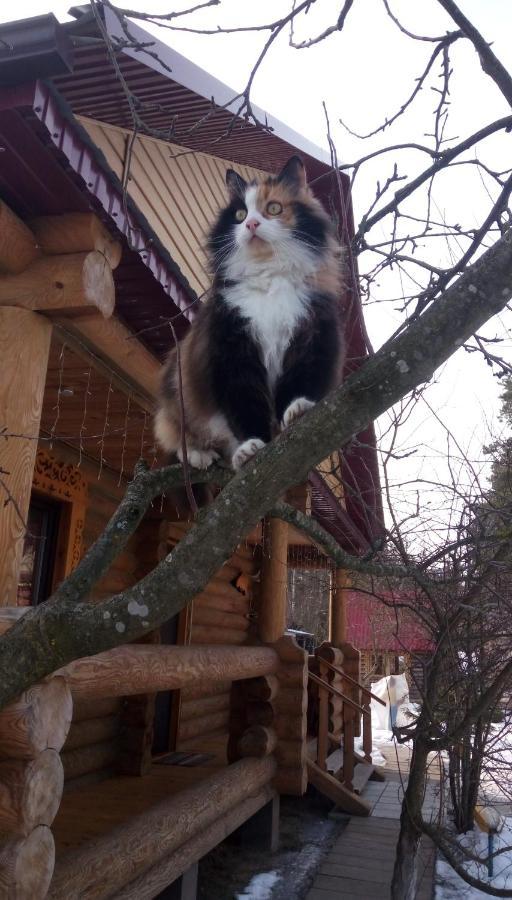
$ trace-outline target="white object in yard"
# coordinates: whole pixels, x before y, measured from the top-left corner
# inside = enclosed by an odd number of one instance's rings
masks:
[[[277,882],[281,880],[281,875],[274,871],[271,872],[261,873],[254,876],[242,893],[236,895],[236,900],[270,900],[273,888]]]
[[[409,689],[405,675],[391,675],[383,678],[376,682],[371,684],[371,692],[383,700],[386,705],[385,707],[378,703],[372,699],[371,704],[372,729],[379,731],[389,731],[395,722],[398,709],[403,704],[408,701],[408,697]]]

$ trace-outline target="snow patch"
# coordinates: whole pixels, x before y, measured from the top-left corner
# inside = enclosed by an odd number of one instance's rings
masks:
[[[494,876],[489,878],[486,864],[471,860],[465,861],[464,867],[471,876],[494,888],[512,890],[512,818],[505,818],[503,830],[494,838],[494,854],[498,851],[504,851],[494,858]],[[446,860],[438,857],[436,865],[436,881],[435,900],[483,900],[490,895],[469,885],[455,873]],[[487,856],[488,850],[487,835],[475,827],[474,831],[460,836],[459,843],[465,850],[478,856],[484,860]]]
[[[236,895],[236,900],[270,900],[273,888],[281,879],[281,875],[274,871],[258,874],[253,877],[243,892]]]

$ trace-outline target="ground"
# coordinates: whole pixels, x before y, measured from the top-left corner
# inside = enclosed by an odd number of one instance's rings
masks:
[[[216,848],[201,861],[199,868],[198,900],[303,900],[322,861],[337,837],[347,824],[349,818],[333,821],[327,817],[333,804],[313,794],[302,798],[281,797],[280,835],[279,849],[274,853],[253,849],[245,844],[243,854],[235,842],[226,841]]]

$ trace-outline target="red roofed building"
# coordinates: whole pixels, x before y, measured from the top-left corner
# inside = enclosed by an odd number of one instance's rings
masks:
[[[424,666],[436,647],[427,628],[410,608],[400,605],[408,598],[384,592],[377,597],[357,590],[346,590],[347,640],[361,651],[361,674],[363,681],[376,680],[381,676],[405,672],[408,678],[414,700],[423,683]]]

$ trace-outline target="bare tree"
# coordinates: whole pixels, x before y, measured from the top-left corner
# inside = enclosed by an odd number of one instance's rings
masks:
[[[221,467],[188,474],[192,482],[212,482],[222,487],[215,501],[199,512],[186,540],[137,585],[98,604],[87,604],[86,597],[134,532],[153,498],[184,481],[179,465],[150,472],[140,463],[124,498],[106,530],[72,574],[45,605],[30,611],[0,641],[0,705],[8,702],[23,689],[67,662],[137,638],[170,618],[191,600],[264,514],[278,515],[306,531],[338,565],[377,580],[388,579],[414,590],[413,612],[429,627],[437,648],[427,674],[419,719],[397,733],[398,740],[413,739],[413,759],[404,804],[393,887],[394,900],[413,897],[416,853],[422,833],[430,834],[447,855],[453,857],[447,837],[420,817],[429,752],[451,752],[452,795],[460,808],[459,828],[470,821],[478,776],[472,754],[485,735],[490,712],[509,685],[512,667],[499,653],[511,630],[499,632],[491,647],[481,611],[491,609],[500,627],[504,620],[496,603],[498,568],[508,565],[511,549],[510,518],[500,532],[494,519],[469,503],[455,477],[452,513],[427,550],[414,554],[403,529],[416,513],[390,509],[390,526],[384,540],[364,558],[345,553],[319,525],[276,499],[327,457],[351,446],[360,432],[389,409],[397,426],[423,398],[423,388],[442,363],[462,347],[483,358],[500,376],[511,371],[509,363],[479,330],[495,315],[505,310],[512,296],[512,237],[509,202],[512,186],[512,169],[497,169],[487,148],[490,137],[507,135],[512,128],[512,78],[487,41],[451,0],[431,0],[445,10],[451,29],[440,35],[416,35],[397,18],[388,0],[382,0],[387,15],[406,41],[426,51],[426,59],[399,108],[359,139],[365,142],[392,132],[428,87],[435,93],[434,109],[421,141],[416,134],[377,147],[364,142],[365,150],[353,161],[339,160],[326,109],[326,128],[339,192],[342,172],[349,173],[353,190],[377,173],[374,196],[351,237],[346,220],[338,223],[353,274],[359,269],[362,294],[368,304],[381,301],[379,283],[387,273],[398,273],[403,288],[386,299],[399,303],[402,318],[394,334],[375,353],[354,362],[354,371],[344,384],[258,454],[249,468],[235,476]],[[107,0],[90,2],[131,110],[134,137],[148,133],[186,146],[201,120],[182,130],[178,118],[170,115],[168,128],[155,131],[146,122],[148,103],[135,95],[124,79],[116,55],[128,47],[155,56],[153,43],[141,44],[132,32],[135,18],[170,29],[214,36],[253,32],[263,40],[244,89],[225,106],[235,110],[223,138],[248,121],[264,129],[251,101],[252,84],[274,44],[287,34],[290,47],[301,53],[324,40],[349,40],[351,17],[358,0],[344,0],[328,25],[309,33],[309,10],[322,7],[321,0],[292,1],[282,17],[264,24],[203,26],[202,15],[221,6],[220,0],[208,0],[185,11],[155,14],[130,10]],[[461,44],[470,44],[485,74],[510,109],[507,113],[458,138],[447,137],[454,53]],[[485,183],[489,203],[479,222],[448,221],[435,202],[438,180],[454,177],[462,166]],[[104,26],[103,8],[117,15],[124,38],[113,41]],[[385,464],[402,453],[394,430],[383,459]],[[456,696],[458,715],[446,727],[449,697]],[[461,744],[470,762],[457,770],[456,754]],[[143,619],[128,612],[134,601],[148,611]],[[123,185],[128,192],[129,158]],[[9,494],[4,472],[0,485]]]

